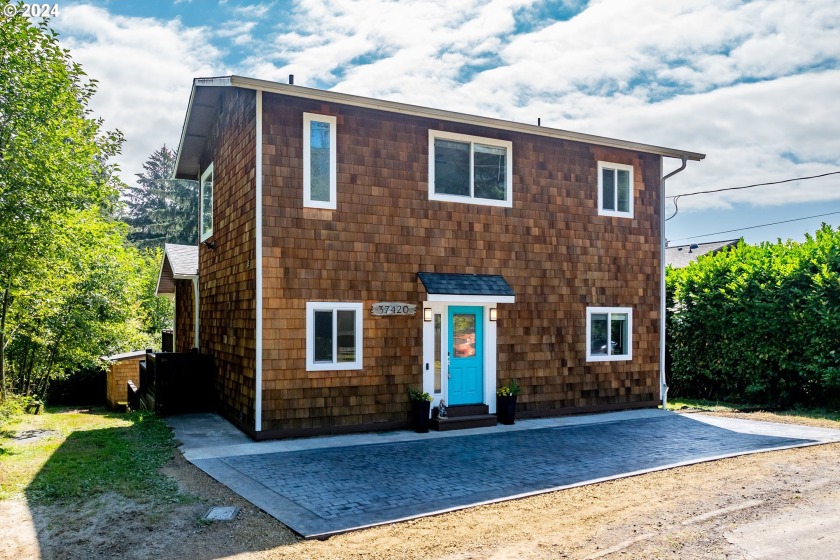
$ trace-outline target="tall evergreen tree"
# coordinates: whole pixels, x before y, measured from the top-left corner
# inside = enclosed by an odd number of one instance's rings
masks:
[[[140,248],[162,247],[164,243],[172,243],[194,245],[198,240],[198,181],[173,179],[175,164],[175,153],[165,146],[153,152],[143,166],[144,172],[137,175],[137,185],[125,190],[126,215],[124,219],[132,228],[128,240]]]

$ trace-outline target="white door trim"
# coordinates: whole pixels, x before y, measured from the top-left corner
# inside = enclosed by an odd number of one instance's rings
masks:
[[[423,323],[423,391],[429,393],[433,398],[432,407],[437,406],[441,399],[447,400],[448,388],[448,361],[447,356],[449,344],[448,306],[476,306],[483,307],[484,357],[484,388],[483,403],[489,405],[489,413],[495,413],[496,400],[495,395],[497,384],[497,340],[496,321],[490,321],[490,309],[496,307],[496,302],[478,302],[467,300],[459,301],[425,301],[422,305],[423,309],[431,308],[433,320],[428,322],[423,320],[424,313],[417,313]],[[434,390],[435,373],[434,338],[434,317],[437,313],[441,315],[441,390],[438,394]]]

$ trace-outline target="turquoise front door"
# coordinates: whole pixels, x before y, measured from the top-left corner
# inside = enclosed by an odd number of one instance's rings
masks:
[[[450,306],[448,311],[449,339],[449,363],[448,404],[452,405],[473,404],[483,403],[484,353],[483,326],[483,308],[472,306]]]

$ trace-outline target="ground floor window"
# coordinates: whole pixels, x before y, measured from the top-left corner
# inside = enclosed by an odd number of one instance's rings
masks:
[[[362,369],[362,338],[363,314],[362,303],[330,302],[308,302],[306,322],[307,338],[306,345],[307,371],[338,370]]]
[[[587,361],[607,361],[628,360],[632,359],[632,345],[631,341],[632,325],[632,308],[592,307],[587,309],[586,333],[587,345]]]

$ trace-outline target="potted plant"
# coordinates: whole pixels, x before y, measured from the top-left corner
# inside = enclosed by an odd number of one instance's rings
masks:
[[[510,425],[514,424],[515,420],[517,397],[521,390],[520,385],[514,380],[511,381],[497,389],[497,394],[496,413],[498,418],[498,422],[505,425]]]
[[[431,402],[433,399],[431,395],[419,389],[409,388],[408,393],[411,406],[411,415],[410,420],[412,428],[418,433],[427,433],[429,429],[430,410]]]

